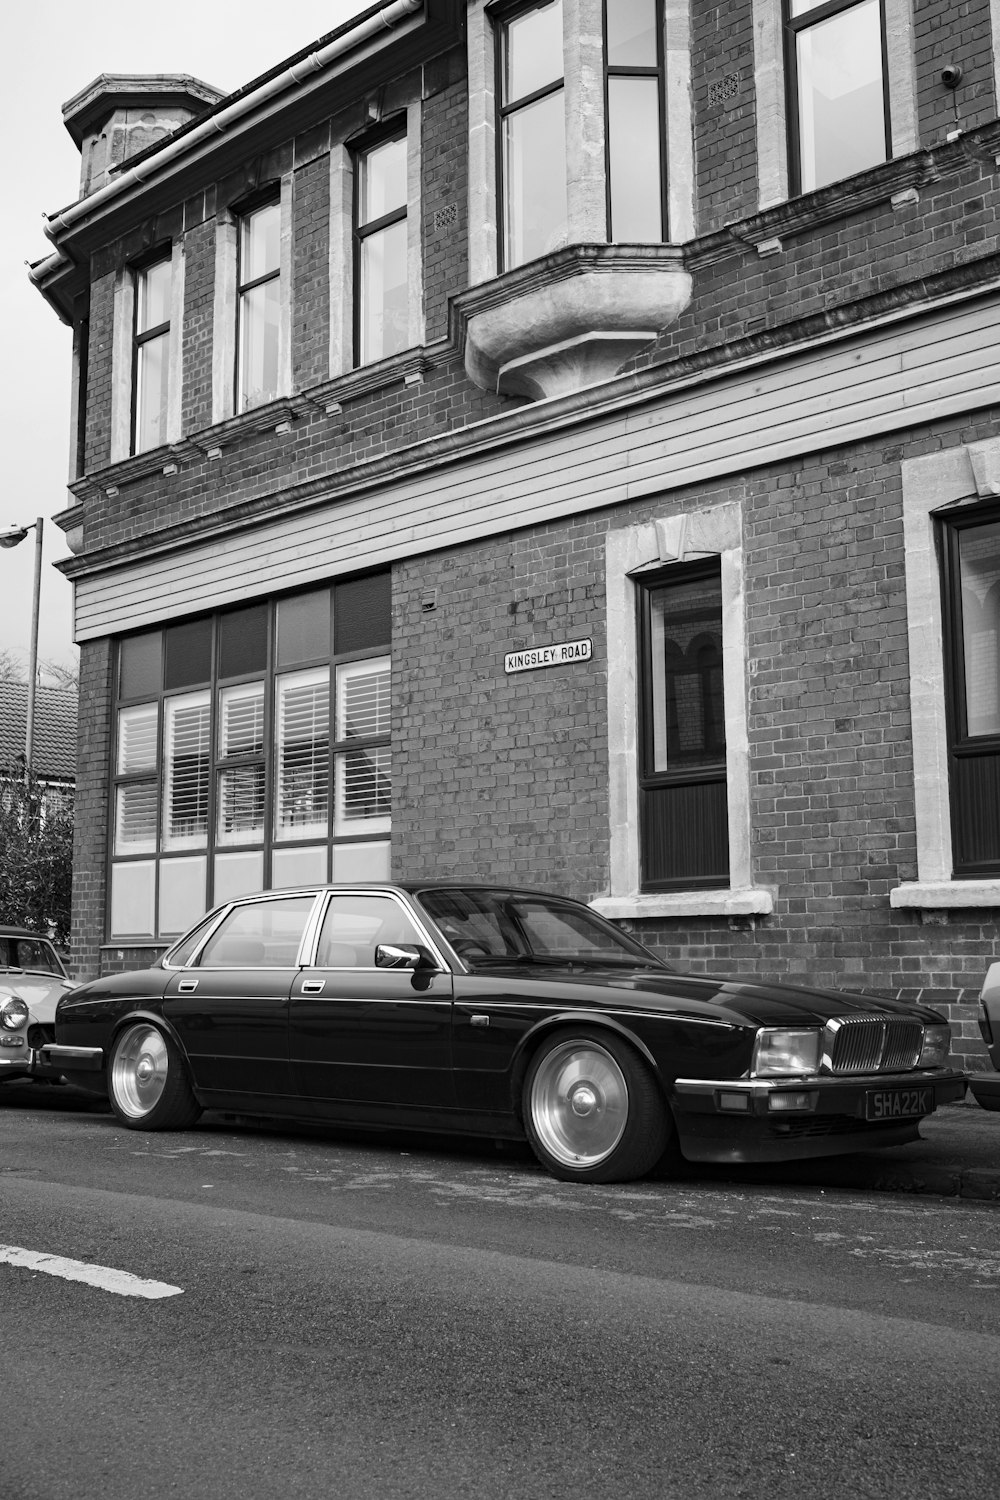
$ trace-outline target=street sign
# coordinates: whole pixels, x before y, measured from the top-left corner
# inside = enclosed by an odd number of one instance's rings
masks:
[[[544,646],[534,647],[505,654],[504,662],[505,673],[509,674],[580,661],[588,661],[592,658],[593,648],[591,637],[585,639]]]

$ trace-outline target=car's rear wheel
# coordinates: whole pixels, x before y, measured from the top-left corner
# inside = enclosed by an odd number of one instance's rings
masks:
[[[118,1119],[129,1128],[153,1130],[184,1129],[194,1123],[202,1111],[190,1087],[178,1048],[167,1035],[151,1024],[143,1022],[126,1027],[114,1041],[108,1068],[109,1100]]]
[[[527,1070],[522,1097],[523,1117],[528,1140],[540,1161],[554,1176],[567,1181],[599,1182],[628,1181],[644,1176],[662,1157],[673,1134],[672,1120],[650,1068],[633,1048],[615,1036],[596,1028],[576,1028],[552,1034],[540,1047]]]

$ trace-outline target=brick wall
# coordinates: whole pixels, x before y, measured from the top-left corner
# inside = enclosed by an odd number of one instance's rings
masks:
[[[184,290],[184,324],[182,332],[182,433],[187,435],[210,426],[212,421],[212,366],[214,287],[216,239],[214,217],[188,230],[184,238],[185,267]]]
[[[426,342],[446,336],[448,325],[448,297],[464,289],[468,283],[468,148],[467,84],[461,78],[424,101],[422,113],[423,217],[423,241]]]
[[[687,309],[634,363],[634,368],[697,353],[760,330],[776,328],[793,320],[825,315],[854,302],[912,284],[914,295],[925,295],[919,281],[1000,252],[1000,175],[992,154],[974,140],[941,148],[928,158],[930,179],[920,187],[915,200],[865,202],[862,191],[835,187],[796,202],[795,214],[781,208],[756,219],[754,237],[780,239],[779,252],[761,256],[740,225],[729,243],[706,237],[687,246],[694,277],[693,297]],[[821,205],[842,194],[843,214],[831,219]],[[863,182],[876,183],[886,168],[876,168]],[[816,220],[811,225],[809,203],[816,204]]]
[[[93,977],[100,971],[100,945],[104,932],[108,838],[111,815],[109,788],[112,752],[111,723],[112,684],[111,679],[112,650],[110,641],[83,642],[80,652],[80,712],[75,807],[73,902],[71,945],[71,969],[79,981]]]
[[[329,280],[330,157],[325,154],[295,171],[293,194],[293,277],[291,333],[293,368],[293,389],[301,391],[328,378],[330,325]]]
[[[990,0],[923,0],[914,7],[914,37],[919,139],[923,146],[936,146],[956,124],[956,105],[959,125],[965,131],[984,125],[997,115],[993,70]],[[943,86],[940,73],[946,64],[959,64],[964,73],[957,91]]]
[[[719,0],[693,7],[691,35],[692,96],[694,112],[696,232],[706,233],[754,211],[757,205],[757,172],[752,0]]]
[[[111,444],[112,356],[115,276],[113,272],[105,272],[92,279],[90,296],[85,443],[85,470],[99,469],[110,462]]]

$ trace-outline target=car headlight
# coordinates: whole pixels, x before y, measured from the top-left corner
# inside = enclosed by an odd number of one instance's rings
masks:
[[[0,1003],[0,1023],[5,1028],[12,1031],[19,1029],[27,1023],[29,1016],[29,1009],[26,1003],[18,996],[13,996]]]
[[[951,1037],[950,1025],[948,1023],[924,1026],[923,1040],[918,1062],[918,1067],[943,1067],[949,1058]]]
[[[821,1034],[818,1029],[795,1029],[761,1028],[757,1033],[751,1070],[752,1075],[761,1076],[813,1073],[819,1069]]]

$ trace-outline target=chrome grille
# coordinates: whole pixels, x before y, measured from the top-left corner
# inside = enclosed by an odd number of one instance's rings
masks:
[[[923,1026],[917,1019],[871,1016],[852,1016],[832,1019],[824,1029],[823,1070],[837,1074],[871,1073],[905,1071],[915,1068],[919,1059],[923,1036]]]

